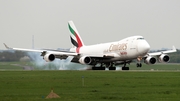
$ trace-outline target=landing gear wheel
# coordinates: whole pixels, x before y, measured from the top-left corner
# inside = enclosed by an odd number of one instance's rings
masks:
[[[122,67],[122,70],[129,70],[129,67]]]
[[[105,67],[92,67],[92,70],[105,70]]]
[[[105,70],[107,68],[104,67],[100,67],[100,70]]]
[[[116,70],[116,67],[109,67],[109,70]]]
[[[141,63],[137,63],[137,67],[142,67],[142,64]]]
[[[92,67],[92,70],[99,70],[100,67]]]
[[[126,67],[126,62],[125,62],[123,67],[120,69],[125,70],[129,70],[129,67]]]

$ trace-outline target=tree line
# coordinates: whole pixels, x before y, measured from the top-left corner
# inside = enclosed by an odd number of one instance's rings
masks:
[[[0,61],[3,62],[11,62],[18,61],[23,57],[28,55],[24,52],[20,51],[6,50],[7,51],[0,51]]]

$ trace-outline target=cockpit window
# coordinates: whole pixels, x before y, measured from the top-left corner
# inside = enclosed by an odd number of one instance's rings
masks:
[[[142,38],[137,38],[137,40],[144,40],[144,38],[140,37]]]

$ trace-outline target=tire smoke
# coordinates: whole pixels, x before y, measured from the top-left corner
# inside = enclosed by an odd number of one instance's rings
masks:
[[[76,63],[72,63],[71,61],[73,57],[71,56],[70,56],[65,60],[55,59],[54,61],[50,62],[46,62],[43,58],[43,56],[41,56],[41,53],[31,52],[27,52],[27,54],[30,58],[32,61],[32,63],[35,69],[44,70],[84,70],[86,69],[85,65],[78,64]]]

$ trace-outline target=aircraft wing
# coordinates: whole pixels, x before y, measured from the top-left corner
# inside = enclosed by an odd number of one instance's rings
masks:
[[[41,54],[41,56],[43,56],[47,54],[52,54],[56,56],[58,58],[62,56],[66,57],[71,56],[75,56],[75,57],[79,55],[81,55],[75,52],[65,51],[56,50],[44,49],[40,50],[42,49],[37,50],[39,49],[31,49],[17,48],[13,48],[8,46],[4,43],[3,43],[6,48],[12,50],[24,51],[31,52],[40,52]],[[105,54],[107,53],[103,54],[87,54],[87,56],[97,58],[112,58],[118,56],[116,53],[111,53]],[[63,57],[62,59],[64,59]]]
[[[163,54],[172,53],[177,51],[177,50],[174,45],[171,50],[164,51],[151,53],[149,53],[144,57],[151,56],[157,56]]]
[[[49,54],[53,54],[58,57],[59,56],[77,56],[78,54],[78,53],[66,51],[52,50],[47,49],[49,50],[42,50],[38,49],[40,50],[34,49],[30,49],[18,48],[14,48],[8,47],[4,42],[4,46],[8,49],[13,50],[23,51],[32,52],[38,52],[42,53],[41,56],[43,56],[47,54],[48,53]]]

